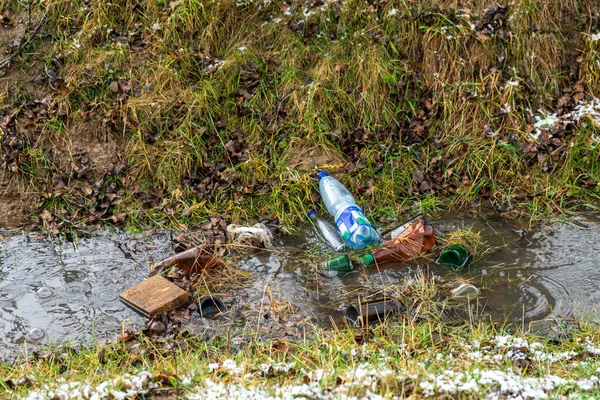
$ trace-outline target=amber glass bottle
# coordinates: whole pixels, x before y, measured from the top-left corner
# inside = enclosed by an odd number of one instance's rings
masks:
[[[435,243],[434,229],[426,220],[422,219],[414,223],[397,237],[387,242],[380,248],[371,253],[361,256],[365,266],[395,261],[403,261],[417,256],[432,248]]]
[[[166,269],[174,266],[189,273],[199,273],[204,270],[212,268],[218,264],[218,259],[215,253],[212,245],[205,244],[200,246],[192,248],[165,259],[155,265],[155,269],[159,268]]]

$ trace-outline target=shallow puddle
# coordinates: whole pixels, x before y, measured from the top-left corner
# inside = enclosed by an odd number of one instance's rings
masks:
[[[0,356],[5,356],[23,347],[26,342],[33,345],[46,342],[49,338],[54,340],[79,342],[95,338],[99,339],[112,338],[121,330],[121,320],[125,319],[140,323],[145,320],[124,307],[119,301],[118,296],[126,288],[140,281],[148,273],[147,264],[166,254],[170,249],[169,234],[135,238],[131,235],[120,233],[99,233],[88,239],[81,239],[77,244],[40,239],[33,235],[26,236],[18,232],[0,232],[1,243],[0,258]]]
[[[0,357],[12,355],[26,344],[32,346],[52,340],[77,342],[113,338],[121,329],[121,321],[141,325],[146,320],[119,303],[118,296],[123,290],[138,283],[147,276],[149,264],[171,254],[170,236],[166,233],[139,235],[99,232],[76,243],[51,241],[13,231],[0,231],[2,242],[0,253]],[[440,236],[458,229],[470,228],[480,232],[493,250],[460,275],[471,279],[482,291],[480,302],[485,305],[485,311],[497,320],[530,321],[552,316],[558,317],[587,315],[594,311],[600,297],[600,269],[596,260],[600,245],[596,239],[600,231],[600,220],[595,217],[580,217],[572,222],[539,227],[528,232],[504,220],[482,220],[455,213],[432,221]],[[284,237],[277,245],[285,251],[257,253],[239,260],[238,267],[249,272],[252,277],[242,289],[236,289],[225,298],[235,311],[219,320],[207,321],[193,315],[190,323],[200,333],[225,327],[241,331],[248,325],[256,326],[272,312],[275,303],[284,308],[287,303],[297,310],[296,319],[290,318],[287,322],[289,326],[307,320],[326,325],[343,324],[343,306],[367,290],[401,282],[422,268],[438,275],[447,275],[446,271],[425,258],[418,263],[362,270],[343,276],[324,277],[311,272],[313,267],[304,255],[306,251],[326,251],[310,231],[301,234]]]

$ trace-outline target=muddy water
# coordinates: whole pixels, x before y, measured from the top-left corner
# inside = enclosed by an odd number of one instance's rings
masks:
[[[507,230],[502,222],[491,222],[472,221],[473,226],[480,227],[484,234],[497,249],[475,265],[471,274],[484,289],[487,311],[498,319],[521,320],[535,320],[547,317],[594,317],[600,305],[600,240],[600,221],[598,217],[589,216],[572,219],[567,223],[544,225],[529,233],[518,229]]]
[[[0,358],[24,348],[26,343],[32,345],[49,342],[48,340],[80,342],[94,338],[113,338],[120,329],[122,319],[129,323],[142,323],[143,319],[123,307],[118,300],[119,294],[128,287],[140,281],[147,273],[148,262],[155,261],[152,257],[163,257],[170,248],[169,235],[156,235],[135,238],[131,235],[99,233],[90,238],[78,240],[78,244],[45,240],[33,235],[24,235],[20,232],[0,231]]]
[[[592,216],[574,218],[565,223],[543,224],[532,227],[512,223],[502,219],[477,219],[464,214],[444,215],[432,222],[441,237],[458,229],[474,229],[487,241],[488,252],[465,271],[459,273],[449,272],[429,259],[423,259],[418,262],[399,266],[383,266],[378,270],[373,268],[339,277],[331,277],[320,279],[306,279],[300,282],[290,279],[290,270],[295,270],[298,277],[307,270],[301,260],[284,260],[285,267],[280,266],[281,260],[273,255],[253,258],[242,268],[261,271],[260,277],[254,281],[255,289],[268,286],[270,290],[281,293],[294,304],[300,304],[324,323],[339,323],[343,321],[343,306],[358,295],[372,289],[383,288],[411,277],[424,270],[449,279],[460,278],[469,280],[481,289],[481,296],[478,300],[486,313],[499,321],[528,322],[549,317],[592,317],[600,303],[600,264],[597,260],[600,253],[600,218]],[[316,239],[290,238],[292,244],[304,244],[308,247],[320,245]]]
[[[52,241],[14,231],[0,231],[0,357],[6,357],[21,349],[46,343],[50,340],[79,342],[113,337],[121,328],[121,322],[139,326],[146,321],[118,302],[118,294],[147,277],[148,265],[172,253],[168,234],[152,234],[135,236],[123,233],[98,232],[75,243]],[[472,280],[482,291],[480,301],[495,319],[513,321],[541,319],[550,316],[578,316],[593,313],[600,302],[600,266],[596,260],[600,247],[597,238],[600,233],[600,220],[596,217],[580,217],[570,222],[537,227],[529,231],[503,220],[481,220],[458,214],[445,216],[433,222],[440,236],[456,229],[471,228],[482,233],[492,250],[461,276]],[[422,268],[438,275],[447,275],[446,271],[428,259],[408,265],[370,269],[342,276],[324,277],[312,272],[312,265],[307,261],[306,252],[322,253],[327,251],[312,234],[304,233],[281,239],[278,245],[292,251],[258,253],[239,260],[239,267],[249,272],[252,277],[243,288],[230,293],[228,300],[237,311],[226,318],[234,325],[256,324],[258,316],[266,314],[274,304],[295,306],[301,317],[326,325],[343,323],[343,305],[365,291],[402,281]],[[206,322],[196,317],[192,322],[206,326]]]

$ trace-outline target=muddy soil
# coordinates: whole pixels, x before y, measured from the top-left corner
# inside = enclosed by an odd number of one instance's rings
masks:
[[[61,55],[53,53],[47,38],[36,38],[43,41],[27,58],[26,63],[19,56],[19,44],[28,38],[27,17],[23,13],[6,15],[0,25],[0,52],[2,60],[16,54],[14,60],[0,71],[0,91],[3,95],[0,105],[0,122],[2,149],[0,160],[0,225],[5,226],[22,226],[34,222],[58,222],[39,218],[45,200],[52,199],[69,204],[66,208],[86,210],[89,215],[79,215],[80,222],[92,222],[105,216],[106,212],[120,196],[115,190],[105,199],[94,193],[94,185],[105,192],[104,179],[107,175],[114,176],[124,170],[123,153],[126,144],[121,135],[115,134],[103,119],[95,113],[78,113],[76,118],[67,115],[57,100],[67,94],[57,71]],[[86,209],[85,202],[93,206]],[[71,217],[77,218],[78,210]],[[97,203],[108,203],[103,207]]]

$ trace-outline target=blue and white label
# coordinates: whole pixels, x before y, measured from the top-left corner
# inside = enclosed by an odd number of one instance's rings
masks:
[[[345,241],[349,241],[349,239],[356,230],[362,225],[366,225],[371,226],[368,220],[361,209],[357,206],[350,206],[343,211],[340,215],[336,221],[337,226],[340,233],[342,237]]]

